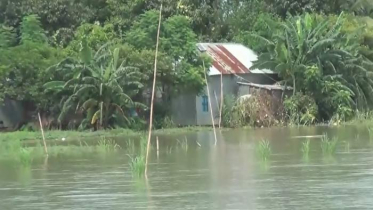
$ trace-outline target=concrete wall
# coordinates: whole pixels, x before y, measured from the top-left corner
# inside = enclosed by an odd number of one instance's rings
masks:
[[[0,121],[2,121],[4,126],[5,127],[9,128],[13,128],[16,124],[24,120],[23,117],[24,110],[22,105],[21,102],[16,101],[8,99],[5,99],[3,104],[0,104]]]
[[[188,125],[195,125],[197,124],[196,117],[196,95],[194,94],[181,94],[178,96],[173,98],[171,102],[171,118],[173,122],[177,125],[187,126]]]

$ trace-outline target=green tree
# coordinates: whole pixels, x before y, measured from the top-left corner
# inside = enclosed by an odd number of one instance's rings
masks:
[[[26,16],[22,19],[21,28],[21,43],[24,43],[28,41],[30,42],[39,43],[46,43],[47,41],[43,28],[41,27],[40,18],[36,15],[28,15],[30,16]]]
[[[13,28],[12,27],[8,27],[3,25],[0,25],[0,48],[4,48],[14,46],[16,43],[16,34]]]
[[[294,15],[300,15],[306,12],[311,13],[337,14],[341,13],[343,11],[348,10],[353,3],[349,0],[264,0],[271,8],[274,11],[280,16],[284,18],[289,14]]]
[[[164,100],[166,100],[174,93],[187,90],[197,92],[201,91],[204,85],[203,78],[202,57],[198,54],[196,46],[197,42],[197,36],[192,30],[190,20],[185,16],[177,15],[168,18],[162,22],[161,29],[160,53],[162,56],[163,65],[159,66],[159,81],[161,82],[160,86],[162,90]],[[158,12],[154,10],[145,13],[136,21],[131,29],[127,34],[126,39],[128,43],[132,45],[141,52],[141,51],[154,63],[154,52],[156,40]],[[149,79],[148,84],[150,84],[152,76],[151,65],[147,72]]]
[[[79,52],[83,40],[87,41],[87,44],[95,51],[99,50],[101,47],[107,43],[116,44],[121,42],[119,37],[114,30],[114,26],[111,24],[106,24],[102,26],[97,24],[84,24],[77,28],[77,29],[75,33],[74,38],[69,44],[66,49],[68,52],[73,54]]]
[[[31,102],[41,108],[48,102],[48,96],[44,95],[42,86],[48,79],[51,74],[49,74],[44,70],[57,61],[61,58],[61,52],[47,45],[38,43],[27,42],[21,45],[4,49],[0,49],[0,76],[1,80],[0,87],[0,100],[8,97],[18,100]]]

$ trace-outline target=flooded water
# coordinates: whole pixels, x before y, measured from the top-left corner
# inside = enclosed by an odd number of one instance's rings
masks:
[[[121,149],[116,154],[99,155],[95,154],[70,157],[50,157],[46,160],[33,163],[29,168],[5,161],[0,161],[0,210],[7,210],[53,210],[136,209],[174,210],[197,209],[221,210],[226,209],[261,209],[265,210],[280,209],[373,209],[373,141],[369,140],[368,132],[366,127],[351,126],[334,128],[320,127],[298,128],[279,128],[248,130],[230,130],[219,134],[218,146],[214,146],[213,133],[208,131],[181,135],[159,136],[160,146],[159,156],[153,148],[148,177],[148,181],[133,178],[129,170],[127,153]],[[326,133],[339,138],[337,153],[331,158],[322,156],[319,138],[312,138],[309,159],[302,158],[301,145],[306,139],[299,136],[322,135]],[[269,162],[264,163],[255,156],[255,145],[262,139],[268,139],[271,144],[272,154]],[[176,141],[188,138],[188,147],[178,147]],[[119,143],[124,139],[116,139]]]

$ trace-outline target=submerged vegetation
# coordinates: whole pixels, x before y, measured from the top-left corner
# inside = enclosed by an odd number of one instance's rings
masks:
[[[310,140],[308,139],[302,143],[301,151],[303,156],[303,157],[307,157],[309,156],[310,148]]]
[[[331,156],[331,155],[335,154],[337,148],[338,140],[338,139],[334,137],[335,138],[330,139],[327,135],[324,135],[321,141],[321,148],[323,155],[327,156]]]
[[[110,139],[103,138],[98,141],[98,145],[96,146],[97,150],[102,152],[104,153],[109,152],[113,152],[120,148],[120,147],[114,140]]]
[[[140,155],[136,156],[133,157],[131,156],[130,155],[129,166],[133,176],[140,177],[144,175],[145,171],[145,156],[143,155]]]
[[[260,158],[261,161],[268,161],[270,159],[271,151],[270,142],[267,140],[262,140],[256,145],[256,149],[255,147],[257,157]]]

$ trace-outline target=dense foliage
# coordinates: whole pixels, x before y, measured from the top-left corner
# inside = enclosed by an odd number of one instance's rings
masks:
[[[200,56],[195,47],[197,42],[238,42],[248,46],[261,55],[255,66],[273,69],[279,73],[282,84],[293,87],[294,94],[285,100],[285,109],[289,120],[298,124],[307,124],[330,120],[348,120],[358,110],[363,112],[371,109],[373,104],[373,80],[372,76],[373,42],[373,0],[232,0],[206,0],[202,1],[188,0],[163,0],[163,15],[161,30],[158,75],[157,119],[162,120],[167,114],[170,99],[176,94],[186,91],[198,94],[204,87],[202,62],[205,58]],[[0,101],[10,98],[22,101],[30,111],[38,111],[53,116],[61,126],[72,115],[81,115],[80,127],[105,127],[122,126],[143,127],[132,123],[143,121],[147,113],[146,106],[149,102],[149,88],[151,84],[158,22],[158,12],[161,0],[139,0],[135,1],[117,0],[5,0],[0,2]],[[142,109],[140,119],[132,112],[139,107]]]

